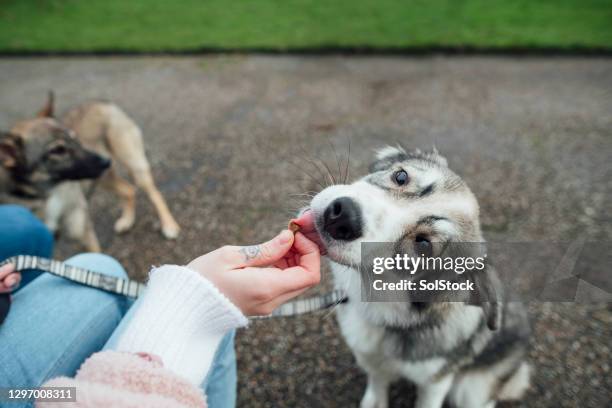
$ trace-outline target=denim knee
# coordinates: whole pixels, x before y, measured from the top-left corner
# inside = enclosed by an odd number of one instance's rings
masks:
[[[30,210],[20,205],[12,204],[3,204],[1,207],[3,212],[10,213],[12,217],[12,220],[20,220],[22,219],[27,220],[32,218],[38,221],[34,216]]]
[[[11,248],[14,253],[6,254],[1,254],[5,257],[21,254],[26,254],[47,257],[52,256],[54,240],[52,234],[49,230],[34,214],[24,207],[17,205],[2,205],[0,208],[0,218],[6,226],[9,236],[0,236],[0,240],[4,243],[7,248]],[[11,242],[3,242],[8,240],[9,238]]]
[[[98,253],[84,253],[73,256],[64,262],[70,265],[87,269],[102,273],[104,274],[121,278],[127,278],[128,274],[118,261],[110,256]]]
[[[49,258],[52,257],[54,244],[54,238],[52,234],[46,226],[42,222],[38,222],[38,224],[30,228],[34,228],[30,232],[37,241],[37,246],[40,256]]]
[[[38,219],[27,208],[17,205],[0,205],[0,223],[3,228],[0,228],[0,261],[13,256],[20,255],[30,255],[51,258],[53,251],[53,237],[51,233],[42,222]],[[40,271],[31,270],[23,271],[21,284],[19,290],[40,275]]]

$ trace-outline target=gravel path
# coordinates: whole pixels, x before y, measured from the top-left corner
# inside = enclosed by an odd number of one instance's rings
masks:
[[[60,110],[90,98],[109,98],[124,107],[142,126],[155,177],[184,231],[177,242],[161,240],[153,209],[141,193],[135,229],[122,237],[114,235],[111,227],[119,211],[114,199],[98,192],[92,204],[97,230],[105,251],[118,258],[135,277],[142,278],[150,266],[166,262],[184,262],[225,243],[245,244],[260,241],[284,227],[300,203],[300,194],[319,188],[307,173],[320,179],[308,163],[294,158],[306,154],[327,161],[333,170],[337,165],[331,143],[344,158],[351,142],[351,175],[364,173],[373,148],[399,141],[408,146],[427,148],[435,144],[480,199],[483,226],[488,239],[563,241],[579,236],[611,242],[612,230],[609,207],[612,196],[612,60],[589,58],[382,58],[220,56],[202,58],[0,59],[0,124],[5,129],[18,119],[33,114],[43,102],[46,89],[55,88]],[[340,336],[332,314],[254,323],[249,330],[238,333],[239,406],[280,407],[357,406],[366,381]],[[520,407],[597,407],[609,405],[612,393],[611,359],[612,309],[607,305],[538,304],[530,307],[536,331],[530,356],[536,371],[531,391]],[[415,392],[408,383],[400,383],[392,388],[392,407],[411,406]],[[77,250],[72,244],[61,242],[58,255],[65,256]],[[329,284],[329,276],[317,291],[325,291]]]

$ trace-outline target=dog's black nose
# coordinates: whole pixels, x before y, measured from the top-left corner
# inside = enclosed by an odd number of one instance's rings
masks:
[[[337,240],[350,241],[359,238],[362,234],[362,220],[360,208],[354,200],[348,197],[342,197],[333,201],[325,210],[323,215],[324,227],[324,231]]]
[[[112,163],[113,162],[109,159],[101,157],[100,160],[100,167],[104,169],[106,169],[110,167]]]

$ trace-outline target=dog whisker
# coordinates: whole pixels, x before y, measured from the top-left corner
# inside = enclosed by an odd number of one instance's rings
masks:
[[[339,175],[339,180],[343,181],[342,180],[342,173],[340,161],[337,151],[334,145],[331,140],[331,139],[327,134],[326,137],[328,143],[332,149],[333,152],[335,157],[338,168]]]
[[[329,167],[326,162],[321,159],[318,160],[322,163],[326,170],[328,175],[331,182],[330,186],[333,185],[337,184],[337,183],[334,176],[333,175],[330,168]]]
[[[307,197],[312,198],[316,195],[315,194],[307,193],[292,193],[294,194],[290,194],[290,196],[295,197]]]
[[[268,150],[274,152],[277,157],[281,159],[286,160],[295,167],[301,172],[311,179],[317,185],[323,189],[327,186],[323,183],[318,179],[310,172],[305,169],[299,164],[295,158],[300,156],[295,156],[288,154],[284,154],[278,151],[278,149],[263,141],[260,143]],[[319,175],[322,175],[325,180],[325,174],[323,173],[317,168]]]
[[[312,159],[308,157],[310,156],[303,146],[300,144],[299,146],[303,154],[302,160],[305,160],[316,168],[323,177],[325,179],[329,179],[330,182],[326,187],[337,184],[335,179],[327,164],[321,159],[317,159],[313,157]],[[319,162],[323,166],[323,170],[319,165]]]
[[[289,159],[292,164],[299,170],[307,176],[313,181],[320,187],[323,189],[325,186],[320,180],[315,177],[309,172],[307,171],[303,168],[295,161],[291,161],[291,159]]]
[[[351,139],[349,134],[348,139],[348,147],[347,158],[345,167],[344,178],[343,183],[345,184],[348,182],[349,178],[350,163],[351,143]]]

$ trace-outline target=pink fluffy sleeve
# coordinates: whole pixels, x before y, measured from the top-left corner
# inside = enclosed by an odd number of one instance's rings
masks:
[[[76,404],[72,403],[71,407],[85,408],[114,407],[122,408],[135,407],[149,407],[153,408],[172,407],[206,407],[205,397],[199,388],[162,366],[161,361],[129,353],[110,351],[104,351],[93,355],[84,362],[74,378],[59,377],[49,381],[43,386],[52,387],[76,387]],[[66,407],[66,402],[55,403],[38,401],[35,406],[43,408],[56,407]]]

